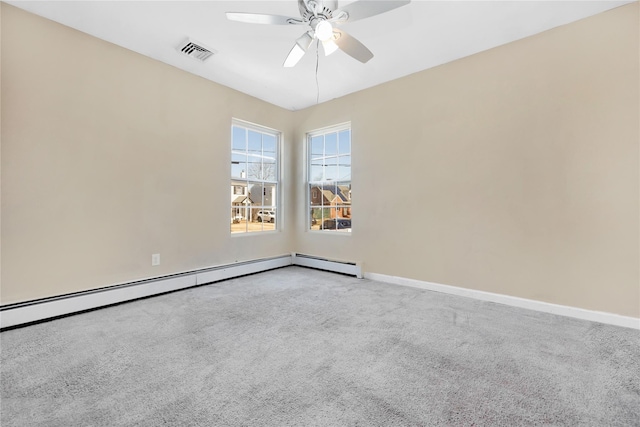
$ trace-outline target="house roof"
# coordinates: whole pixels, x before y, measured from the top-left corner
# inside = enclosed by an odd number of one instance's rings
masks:
[[[329,190],[323,189],[322,192],[325,198],[330,202],[332,202],[336,197],[336,196],[333,192]]]
[[[341,185],[337,186],[338,190],[338,194],[344,202],[349,202],[349,196],[350,188],[347,186],[339,186]]]
[[[253,203],[249,197],[245,196],[239,196],[231,203],[238,204],[236,203],[241,203],[252,204]]]

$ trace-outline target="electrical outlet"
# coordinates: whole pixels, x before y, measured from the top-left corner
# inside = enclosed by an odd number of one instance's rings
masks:
[[[152,254],[152,256],[151,265],[154,266],[160,265],[160,254]]]

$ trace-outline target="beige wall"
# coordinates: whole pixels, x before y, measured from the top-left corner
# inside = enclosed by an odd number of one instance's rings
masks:
[[[292,230],[250,238],[230,236],[229,174],[231,116],[282,130],[285,146],[291,134],[292,116],[290,112],[2,3],[2,304],[99,287],[126,281],[290,252]],[[151,267],[152,253],[161,253],[161,266]]]
[[[298,143],[295,155],[298,163],[303,162],[304,131],[351,120],[353,132],[353,230],[350,236],[331,236],[305,232],[296,236],[297,252],[362,262],[364,270],[619,314],[640,317],[639,252],[639,56],[638,3],[632,4],[594,17],[295,113]],[[303,188],[296,193],[301,228],[305,217]]]
[[[289,112],[89,36],[2,4],[2,236],[2,303],[38,298],[175,272],[296,251],[364,263],[364,270],[632,316],[640,317],[639,213],[639,100],[638,7],[637,3],[299,112]],[[229,129],[231,116],[284,130],[284,189],[286,228],[270,235],[231,237],[228,230]],[[305,131],[351,120],[353,128],[354,229],[349,237],[297,232],[304,228],[303,148]],[[150,267],[151,253],[162,253],[162,266]]]

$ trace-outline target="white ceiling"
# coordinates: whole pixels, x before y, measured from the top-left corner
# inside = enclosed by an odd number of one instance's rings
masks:
[[[608,10],[630,2],[609,0],[593,1],[447,1],[413,0],[411,4],[381,15],[346,24],[341,27],[366,45],[376,56],[364,65],[339,51],[328,57],[320,51],[316,87],[316,59],[315,42],[295,68],[283,68],[282,64],[294,42],[307,28],[302,26],[275,26],[230,22],[225,17],[225,11],[277,14],[298,17],[297,0],[227,1],[87,1],[6,1],[13,5],[197,75],[291,110],[297,110],[316,104],[318,98],[322,102],[470,55]],[[180,54],[176,48],[188,36],[215,50],[217,54],[203,63]],[[353,1],[340,1],[340,6]]]

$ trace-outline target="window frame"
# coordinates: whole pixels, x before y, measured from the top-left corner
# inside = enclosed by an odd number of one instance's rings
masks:
[[[306,132],[305,139],[304,153],[305,157],[304,183],[305,187],[305,214],[306,218],[304,222],[306,232],[321,234],[339,235],[348,236],[352,235],[353,224],[351,222],[351,227],[348,232],[337,229],[318,230],[312,229],[311,209],[313,208],[312,203],[311,187],[312,183],[324,183],[335,182],[337,186],[343,181],[339,179],[330,181],[323,180],[319,181],[311,181],[311,175],[312,153],[311,144],[312,138],[316,136],[342,132],[348,129],[350,146],[349,151],[350,163],[352,168],[353,156],[353,131],[350,121],[317,129]],[[344,206],[327,206],[326,209],[338,209],[343,212]],[[353,181],[352,174],[349,180],[349,192],[350,194]],[[349,215],[352,212],[351,199],[349,199]],[[336,160],[342,155],[338,150],[336,154]],[[321,193],[318,197],[322,197]]]
[[[241,182],[246,183],[247,198],[251,193],[250,188],[252,184],[258,184],[263,185],[263,197],[266,190],[264,184],[273,184],[275,187],[274,205],[270,206],[264,205],[264,198],[257,208],[251,207],[247,209],[259,211],[269,210],[275,212],[275,221],[273,229],[264,229],[264,222],[262,226],[262,230],[249,231],[249,227],[248,220],[245,230],[241,231],[233,231],[231,227],[233,226],[233,216],[230,217],[230,225],[229,232],[231,236],[238,236],[261,235],[280,232],[283,228],[282,189],[282,171],[281,160],[283,133],[277,129],[235,118],[232,118],[230,129],[229,148],[229,183],[233,189],[232,193],[235,193],[236,182]],[[241,128],[247,131],[251,131],[272,136],[275,138],[275,179],[271,180],[250,178],[248,169],[245,178],[233,176],[233,155],[238,154],[238,150],[234,150],[233,146],[234,140],[234,128]],[[228,211],[231,215],[234,209],[233,202],[231,201]],[[247,146],[245,152],[248,160],[249,156],[249,147]]]

